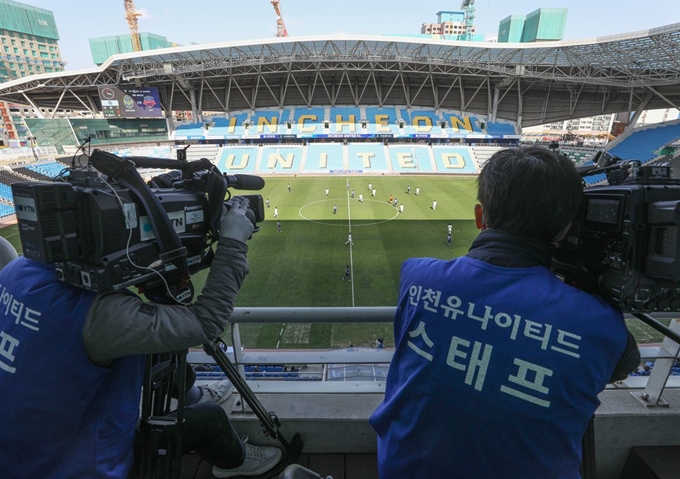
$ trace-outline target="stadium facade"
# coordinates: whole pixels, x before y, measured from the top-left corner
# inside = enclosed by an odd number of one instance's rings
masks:
[[[516,125],[518,135],[524,127],[596,115],[629,112],[628,119],[647,109],[676,107],[680,101],[677,47],[680,42],[680,25],[671,25],[651,30],[584,41],[513,44],[497,44],[379,36],[291,37],[258,41],[182,47],[116,55],[97,68],[72,73],[44,74],[11,81],[0,86],[0,99],[50,110],[85,110],[90,116],[101,118],[103,109],[100,88],[109,85],[127,89],[158,89],[154,117],[166,120],[168,135],[177,129],[174,120],[175,112],[191,111],[192,122],[200,124],[217,116],[229,121],[237,115],[252,116],[257,110],[279,110],[278,126],[284,125],[288,108],[392,107],[406,110],[406,122],[418,110],[432,110],[431,124],[446,120],[441,112],[454,112],[460,118],[475,116],[479,126],[507,121]],[[355,117],[357,125],[368,118]],[[316,121],[336,121],[326,116]],[[148,123],[138,116],[138,125]]]

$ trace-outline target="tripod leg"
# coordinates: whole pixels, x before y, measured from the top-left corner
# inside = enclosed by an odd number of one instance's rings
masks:
[[[184,406],[185,386],[187,373],[186,350],[168,354],[165,360],[156,355],[149,355],[145,374],[142,401],[140,428],[142,435],[139,472],[142,478],[179,478],[181,473],[182,447],[182,426],[184,419]],[[171,396],[174,382],[177,387],[177,410],[175,415],[170,417]]]
[[[222,348],[221,345],[227,346],[221,338],[217,338],[214,342],[204,344],[203,347],[207,354],[211,356],[220,367],[241,395],[243,399],[251,408],[260,421],[267,434],[274,438],[278,439],[283,446],[289,459],[295,461],[302,449],[303,443],[298,433],[294,435],[292,443],[288,442],[279,432],[280,422],[275,413],[271,411],[266,411],[245,380],[239,373]]]
[[[595,448],[594,421],[594,417],[591,417],[585,434],[582,443],[582,454],[581,473],[583,479],[594,479],[596,475]]]

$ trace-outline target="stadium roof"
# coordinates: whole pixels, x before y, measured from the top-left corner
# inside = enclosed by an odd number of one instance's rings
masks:
[[[455,110],[519,122],[523,126],[608,113],[659,108],[680,108],[680,23],[645,31],[584,40],[526,44],[479,43],[416,39],[396,36],[336,36],[290,37],[161,49],[113,56],[100,67],[86,70],[36,75],[0,84],[0,100],[53,109],[90,110],[97,114],[101,108],[97,86],[158,86],[163,109],[168,110],[227,112],[272,107],[327,105],[398,105]]]

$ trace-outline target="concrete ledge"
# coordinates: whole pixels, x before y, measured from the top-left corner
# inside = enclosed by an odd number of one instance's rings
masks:
[[[281,423],[280,431],[289,442],[295,433],[299,433],[305,445],[303,452],[332,454],[337,453],[376,453],[377,438],[367,420],[383,399],[383,394],[361,394],[357,395],[345,394],[257,394],[258,398],[266,410],[275,412]],[[265,444],[276,445],[277,441],[263,436],[259,421],[250,408],[243,404],[239,394],[225,402],[225,407],[236,430],[241,434],[248,434],[255,444]]]
[[[680,389],[665,389],[663,397],[668,403],[668,407],[646,407],[632,395],[630,390],[607,390],[602,392],[599,397],[602,403],[596,412],[594,421],[595,437],[597,479],[619,479],[632,448],[636,446],[680,446]]]
[[[624,468],[621,479],[676,479],[680,474],[680,446],[645,446],[641,447],[633,447]]]
[[[367,420],[383,399],[383,394],[377,393],[351,394],[324,394],[264,393],[256,392],[258,398],[266,410],[275,412],[282,424],[280,431],[287,440],[291,440],[295,433],[299,433],[305,445],[303,452],[312,454],[359,453],[376,453],[376,435]],[[600,394],[601,405],[594,418],[596,471],[598,479],[619,479],[632,448],[638,446],[680,446],[680,389],[665,390],[663,397],[669,403],[668,407],[646,407],[627,390],[607,390]],[[277,445],[278,441],[264,436],[258,419],[247,406],[242,404],[241,395],[235,394],[224,405],[238,433],[249,435],[255,444]]]

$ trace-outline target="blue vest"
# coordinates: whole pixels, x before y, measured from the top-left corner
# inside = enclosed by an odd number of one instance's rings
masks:
[[[101,368],[92,364],[85,353],[82,337],[83,325],[95,294],[59,282],[51,265],[20,258],[7,265],[0,273],[0,406],[3,417],[0,433],[0,478],[126,478],[131,467],[134,434],[139,414],[139,404],[145,361],[143,355],[116,359],[111,368]]]
[[[503,268],[464,256],[455,260],[409,259],[402,266],[399,302],[394,324],[396,349],[387,377],[385,399],[369,420],[378,435],[378,458],[380,478],[454,478],[555,479],[580,477],[581,442],[589,421],[599,405],[598,394],[603,390],[626,346],[627,332],[622,314],[598,298],[563,284],[546,267]]]

